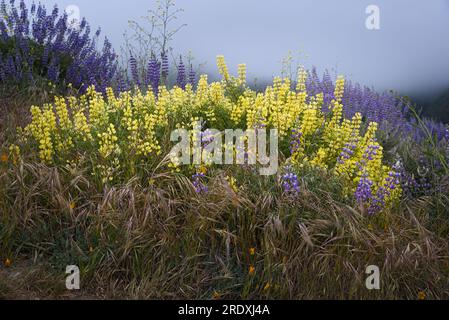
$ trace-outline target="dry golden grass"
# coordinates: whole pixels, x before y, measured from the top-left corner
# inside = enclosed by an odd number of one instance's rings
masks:
[[[403,204],[388,214],[370,219],[358,210],[338,201],[332,193],[316,189],[312,191],[304,184],[300,200],[288,201],[267,190],[256,193],[232,191],[223,179],[224,173],[217,173],[207,196],[198,196],[186,178],[172,174],[161,174],[151,177],[155,182],[153,186],[144,188],[135,179],[122,186],[97,191],[82,172],[64,172],[38,164],[23,164],[18,168],[3,172],[0,178],[2,186],[1,216],[3,227],[1,231],[2,259],[7,255],[19,260],[35,257],[31,268],[42,265],[49,274],[58,275],[52,283],[36,276],[32,285],[57,296],[64,279],[65,265],[78,264],[82,271],[83,294],[101,297],[152,298],[176,299],[181,298],[211,298],[216,291],[224,298],[343,299],[414,299],[422,290],[428,298],[439,299],[448,297],[449,256],[447,240],[429,231],[427,210],[432,204],[430,198]],[[373,264],[379,266],[381,273],[381,291],[368,291],[365,286],[365,268]]]

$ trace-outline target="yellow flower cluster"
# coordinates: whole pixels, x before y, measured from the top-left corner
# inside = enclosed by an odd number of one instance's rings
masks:
[[[246,83],[246,74],[247,76],[246,64],[239,64],[238,67],[238,84],[241,85],[245,85]]]
[[[219,71],[220,75],[222,75],[222,76],[225,81],[229,81],[230,79],[230,77],[227,65],[226,65],[224,56],[220,55],[221,56],[217,56],[217,64]]]
[[[98,133],[99,143],[99,148],[98,150],[100,155],[105,159],[114,154],[118,154],[120,153],[120,149],[118,145],[117,144],[118,139],[116,135],[116,131],[114,125],[111,123],[107,129],[106,132],[100,133]]]
[[[299,67],[296,85],[289,79],[277,77],[263,92],[257,92],[246,86],[246,68],[244,64],[239,65],[237,77],[231,76],[223,56],[217,56],[217,64],[223,81],[209,83],[206,75],[201,75],[195,90],[190,84],[184,89],[177,87],[171,89],[161,86],[155,95],[152,90],[114,93],[112,89],[107,89],[105,94],[97,92],[94,87],[89,88],[86,94],[78,98],[70,97],[56,99],[54,105],[46,105],[42,108],[32,107],[31,112],[33,119],[25,131],[37,144],[41,160],[48,163],[60,161],[64,162],[74,153],[86,153],[94,161],[93,168],[99,168],[103,179],[109,181],[111,176],[120,168],[134,174],[137,163],[146,164],[163,151],[165,156],[171,150],[168,138],[172,129],[179,128],[192,128],[192,121],[201,120],[207,127],[221,130],[232,129],[277,128],[281,140],[290,142],[292,129],[301,133],[297,140],[298,146],[288,161],[302,165],[307,164],[333,172],[344,180],[348,194],[354,191],[362,175],[367,175],[377,188],[385,184],[391,169],[382,163],[382,149],[375,139],[378,124],[372,123],[364,131],[361,114],[357,114],[351,119],[344,119],[342,100],[346,82],[342,76],[338,78],[330,110],[323,111],[324,95],[320,93],[309,97],[306,90],[307,71]],[[172,168],[179,170],[178,164],[171,164]],[[391,194],[397,197],[400,190]]]
[[[229,185],[230,189],[236,193],[238,192],[239,188],[238,188],[236,179],[234,177],[230,177],[228,175],[225,179]]]
[[[70,162],[76,154],[83,153],[94,162],[91,168],[97,168],[102,181],[111,181],[111,175],[121,167],[120,162],[129,163],[130,168],[140,161],[160,152],[160,148],[155,131],[167,125],[167,113],[170,109],[172,95],[166,90],[161,90],[158,101],[151,90],[145,93],[139,92],[123,92],[117,97],[111,89],[107,89],[106,96],[98,92],[91,86],[85,95],[78,98],[72,97],[65,98],[57,97],[54,103],[45,105],[41,108],[35,106],[31,108],[32,121],[24,130],[26,140],[35,142],[39,150],[39,156],[42,161],[49,164]]]
[[[344,77],[341,77],[341,76],[337,78],[336,82],[336,86],[334,96],[334,101],[340,103],[343,97],[345,85],[345,81]]]
[[[51,105],[45,105],[42,110],[35,106],[31,107],[32,122],[29,127],[29,130],[31,134],[38,143],[40,152],[39,153],[41,160],[47,163],[51,163],[53,158],[54,148],[54,143],[56,139],[57,141],[57,136],[52,135],[52,133],[56,127],[56,118]]]

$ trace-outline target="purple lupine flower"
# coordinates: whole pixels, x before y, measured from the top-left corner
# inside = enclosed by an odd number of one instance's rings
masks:
[[[414,191],[417,187],[417,185],[416,181],[411,174],[406,171],[404,167],[404,165],[401,159],[398,159],[394,165],[392,167],[393,170],[397,173],[401,188],[403,192],[406,196],[410,197],[413,195]]]
[[[400,173],[394,171],[390,171],[388,176],[384,185],[379,188],[375,196],[371,200],[371,204],[368,209],[368,213],[371,215],[378,213],[384,209],[386,205],[386,200],[391,194],[400,184]]]
[[[48,79],[52,81],[54,83],[56,83],[59,77],[59,62],[56,60],[58,59],[55,59],[51,61],[48,67],[47,75]]]
[[[379,150],[380,146],[376,144],[369,144],[365,150],[361,160],[356,164],[358,168],[362,173],[358,185],[354,194],[356,200],[360,203],[368,206],[368,214],[373,215],[383,210],[385,206],[385,200],[400,183],[399,178],[400,178],[400,174],[394,171],[390,172],[384,186],[379,187],[376,193],[374,195],[372,189],[373,183],[366,172],[366,167],[370,161],[373,161],[375,156]],[[348,148],[343,150],[342,155],[348,155],[352,148]],[[341,161],[344,161],[344,157],[340,156]]]
[[[368,208],[368,214],[371,216],[376,214],[380,212],[384,209],[385,205],[385,189],[382,187],[380,187],[377,192],[375,196],[372,198],[371,204]]]
[[[119,75],[117,77],[117,91],[120,92],[124,92],[129,90],[129,87],[127,82],[124,77],[124,75],[123,73],[119,73]]]
[[[432,185],[430,181],[430,175],[432,174],[430,170],[430,164],[428,160],[425,156],[422,155],[419,159],[419,162],[417,170],[417,174],[419,178],[417,178],[417,183],[419,192],[422,193],[427,194],[431,193]]]
[[[132,54],[130,54],[130,58],[129,60],[131,72],[131,75],[134,82],[137,86],[140,86],[140,84],[138,72],[137,61]]]
[[[214,141],[215,137],[215,134],[209,129],[205,129],[207,130],[201,131],[201,139],[202,147],[203,149],[207,147],[210,143]]]
[[[200,194],[201,193],[207,193],[208,191],[208,187],[204,184],[203,179],[205,178],[205,174],[203,173],[197,173],[192,176],[192,183],[194,187],[196,193]]]
[[[426,195],[432,193],[432,185],[428,177],[420,177],[417,181],[417,187],[420,192]]]
[[[365,203],[369,202],[372,198],[373,197],[372,190],[373,182],[371,181],[366,173],[364,173],[360,179],[355,192],[355,196],[356,200],[360,203]]]
[[[162,78],[164,82],[166,82],[168,77],[169,71],[169,67],[168,56],[166,52],[162,52],[161,55],[161,78]]]
[[[280,183],[282,187],[284,193],[290,196],[295,196],[299,194],[300,192],[300,188],[298,178],[298,176],[290,171],[291,170],[287,169],[287,173],[283,174],[280,179]]]
[[[415,179],[413,175],[407,172],[403,171],[402,173],[401,171],[401,187],[405,195],[410,198],[412,197],[416,194],[420,187],[417,180]]]
[[[159,85],[161,74],[160,70],[161,66],[160,62],[157,60],[154,54],[152,54],[148,66],[147,77],[146,82],[147,80],[147,85],[149,85],[152,87],[154,94],[158,94]]]
[[[395,171],[390,171],[387,178],[386,177],[386,181],[385,188],[386,186],[387,190],[392,191],[396,189],[400,184],[400,179],[401,175],[399,172]]]
[[[373,215],[380,212],[385,209],[386,203],[386,199],[390,196],[393,191],[399,187],[400,183],[400,179],[401,173],[394,171],[390,171],[384,185],[379,187],[377,191],[373,196],[371,189],[372,183],[364,176],[360,179],[359,185],[355,194],[356,198],[359,202],[369,204],[368,209],[368,214]]]
[[[352,141],[354,142],[349,142],[345,143],[345,148],[344,146],[337,160],[338,163],[343,164],[353,156],[354,152],[354,151],[357,147],[357,141]]]
[[[196,81],[196,73],[193,68],[192,64],[190,64],[188,79],[188,83],[192,85],[193,86],[195,85]]]
[[[290,146],[290,154],[292,155],[300,148],[301,144],[302,132],[299,131],[295,129],[292,129],[292,132]]]
[[[177,84],[180,88],[185,89],[187,83],[186,76],[186,69],[181,56],[180,59],[179,66],[178,64],[178,69]]]
[[[51,46],[46,46],[44,49],[42,57],[41,62],[43,65],[47,65],[48,61],[49,61],[50,47]]]

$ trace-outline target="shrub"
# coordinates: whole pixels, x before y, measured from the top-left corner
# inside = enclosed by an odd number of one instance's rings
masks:
[[[208,84],[206,75],[202,75],[195,91],[189,83],[184,90],[177,86],[170,90],[160,85],[157,97],[152,90],[129,92],[123,92],[116,96],[112,89],[107,89],[106,98],[92,87],[82,97],[56,98],[55,103],[31,108],[32,122],[24,130],[25,148],[31,148],[31,154],[38,155],[41,161],[48,164],[61,165],[86,166],[102,185],[124,182],[136,175],[142,178],[150,170],[155,170],[168,152],[169,133],[176,128],[193,129],[193,123],[197,120],[203,120],[203,136],[209,127],[221,130],[232,128],[243,129],[264,128],[276,128],[279,132],[283,154],[288,155],[284,165],[298,169],[304,165],[331,172],[342,181],[344,196],[354,196],[372,213],[379,212],[399,198],[401,194],[397,173],[394,169],[383,162],[383,149],[376,139],[377,124],[373,122],[364,129],[361,115],[357,113],[351,120],[343,117],[342,95],[344,90],[344,79],[339,77],[329,113],[322,112],[323,93],[309,98],[305,90],[305,72],[301,70],[296,91],[292,90],[289,79],[275,78],[273,86],[268,87],[264,93],[257,93],[246,86],[246,65],[239,65],[239,77],[230,76],[224,58],[220,56],[217,64],[224,80]],[[175,161],[169,165],[172,169],[179,170]],[[196,168],[188,167],[184,170],[187,174]]]

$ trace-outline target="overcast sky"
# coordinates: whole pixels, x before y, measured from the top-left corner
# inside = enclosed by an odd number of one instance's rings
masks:
[[[178,22],[189,24],[177,36],[173,44],[178,52],[192,51],[197,63],[208,62],[205,71],[215,72],[215,55],[224,54],[231,70],[235,70],[238,63],[247,63],[250,77],[269,78],[281,72],[281,59],[291,50],[296,57],[301,52],[301,63],[307,66],[315,65],[321,70],[328,68],[334,73],[343,74],[352,79],[379,89],[391,89],[409,93],[419,90],[425,92],[449,86],[449,0],[340,0],[178,0],[177,4],[185,10]],[[138,20],[149,8],[154,7],[155,0],[39,0],[48,6],[56,3],[61,7],[75,4],[94,27],[101,26],[104,34],[110,38],[116,47],[120,47],[129,19]],[[368,30],[365,26],[367,15],[364,10],[370,3],[380,7],[380,30]]]

